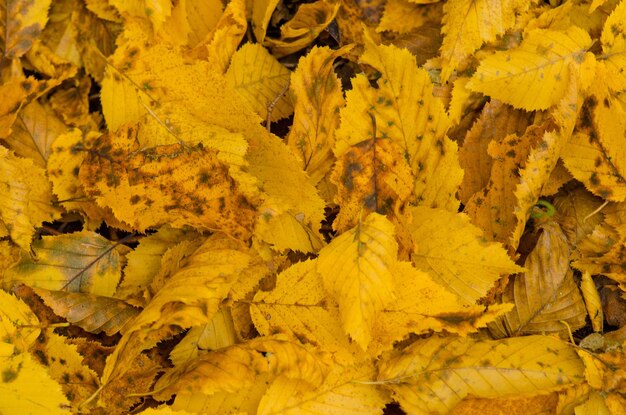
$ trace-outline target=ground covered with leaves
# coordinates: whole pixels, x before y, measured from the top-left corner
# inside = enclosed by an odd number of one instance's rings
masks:
[[[0,47],[0,413],[15,414],[447,414],[626,414],[626,0],[563,1],[487,0],[229,0],[5,0],[0,3]]]

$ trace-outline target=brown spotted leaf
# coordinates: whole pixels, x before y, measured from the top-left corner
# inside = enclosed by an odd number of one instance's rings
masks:
[[[19,58],[27,52],[41,33],[48,20],[48,10],[52,0],[39,0],[35,1],[5,0],[0,5],[0,44],[3,58],[13,59]]]

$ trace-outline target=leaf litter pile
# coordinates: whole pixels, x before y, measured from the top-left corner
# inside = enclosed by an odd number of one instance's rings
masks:
[[[0,9],[0,76],[0,414],[499,414],[626,414],[626,1],[412,0],[221,1],[217,0],[4,0]]]

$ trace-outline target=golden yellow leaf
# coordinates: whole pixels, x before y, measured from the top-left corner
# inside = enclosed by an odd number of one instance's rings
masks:
[[[200,412],[189,412],[185,410],[173,410],[169,405],[163,405],[156,408],[149,408],[137,413],[139,415],[192,415]]]
[[[179,1],[172,4],[171,13],[159,28],[157,35],[159,38],[174,45],[186,45],[188,42],[188,38],[191,31],[191,28],[187,19],[187,8],[186,1]]]
[[[255,229],[255,235],[265,242],[271,245],[272,248],[279,252],[283,252],[288,249],[305,253],[318,251],[324,245],[318,232],[312,229],[303,222],[303,215],[290,211],[279,214],[269,209],[265,209],[257,222]]]
[[[102,378],[103,385],[108,384],[127,370],[130,364],[140,352],[181,329],[208,323],[218,309],[221,302],[227,295],[230,288],[241,272],[248,266],[250,255],[243,251],[238,243],[219,234],[215,234],[204,242],[200,247],[187,258],[182,258],[162,278],[163,284],[139,315],[124,328],[123,335],[114,352],[108,359]]]
[[[48,10],[52,0],[44,0],[40,1],[7,1],[0,10],[0,34],[0,40],[2,43],[3,56],[9,59],[19,58],[27,52],[41,33],[48,20]]]
[[[86,293],[75,293],[63,291],[53,291],[40,288],[33,288],[34,292],[43,299],[46,304],[59,316],[91,333],[104,332],[108,335],[113,335],[123,329],[126,324],[138,314],[140,310],[118,299]]]
[[[282,94],[289,83],[290,71],[286,68],[261,45],[252,43],[247,43],[234,54],[225,75],[228,83],[246,100],[260,117],[266,118],[269,105],[274,104],[271,114],[271,122],[287,117],[293,113],[293,105],[288,94]]]
[[[384,12],[376,31],[378,32],[391,31],[402,34],[407,33],[431,21],[432,17],[437,13],[436,8],[415,3],[408,0],[390,0],[386,2]]]
[[[257,42],[262,43],[265,39],[267,29],[272,15],[276,7],[280,1],[278,0],[255,0],[249,2],[252,6],[252,28]]]
[[[605,400],[600,393],[596,392],[592,392],[589,396],[588,400],[575,408],[575,415],[608,415],[613,414],[609,410],[605,402]]]
[[[29,307],[20,299],[0,289],[0,339],[4,344],[2,350],[0,350],[0,358],[8,358],[13,354],[18,355],[23,352],[26,352],[30,346],[34,343],[40,334],[40,327],[39,320]]]
[[[581,292],[584,299],[586,308],[592,324],[592,326],[595,332],[603,332],[603,324],[604,318],[601,300],[597,289],[593,280],[588,272],[583,272],[581,283]]]
[[[68,399],[63,395],[60,385],[52,379],[44,367],[35,362],[28,352],[11,356],[0,356],[0,371],[2,375],[0,382],[0,393],[3,397],[0,403],[0,411],[4,413],[33,415],[45,413],[51,415],[70,415]]]
[[[586,51],[591,45],[591,39],[585,31],[573,25],[565,31],[559,31],[536,29],[529,32],[519,47],[506,51],[497,52],[483,60],[467,87],[495,98],[519,108],[530,110],[546,109],[559,102],[565,94],[571,78],[569,67],[572,63],[576,69],[583,60]],[[574,73],[579,73],[577,68]]]
[[[447,81],[458,65],[485,42],[491,42],[501,35],[514,25],[516,13],[522,12],[529,6],[527,2],[516,0],[497,1],[491,0],[453,0],[445,3],[444,8],[443,28],[444,38],[441,48],[442,66],[441,78],[443,82]]]
[[[466,338],[434,337],[417,341],[407,348],[401,354],[382,363],[378,378],[393,394],[405,411],[409,413],[447,413],[465,397],[471,395],[476,397],[493,398],[514,394],[544,393],[584,381],[584,368],[573,347],[555,338],[547,336],[529,336],[493,341],[478,341]]]
[[[335,142],[335,134],[339,124],[339,119],[336,115],[344,104],[344,100],[340,82],[335,73],[333,65],[336,59],[349,51],[349,46],[334,51],[327,47],[313,47],[310,52],[299,60],[298,65],[291,77],[290,87],[295,97],[294,119],[293,124],[287,137],[287,143],[300,158],[302,168],[308,173],[311,180],[314,184],[318,184],[330,171],[334,160],[332,149]]]
[[[232,316],[228,308],[221,307],[214,315],[211,321],[205,325],[192,327],[181,341],[170,351],[169,358],[175,366],[181,366],[191,361],[201,354],[208,350],[215,350],[234,345],[238,340]]]
[[[187,240],[197,240],[199,234],[183,230],[173,229],[168,226],[164,226],[155,233],[147,236],[139,241],[139,245],[132,251],[126,255],[126,265],[124,269],[124,277],[117,289],[115,293],[115,298],[125,299],[138,296],[144,289],[148,288],[162,265],[162,258],[166,251],[178,243]],[[193,249],[193,245],[185,245],[185,248]]]
[[[324,286],[338,304],[342,326],[347,334],[365,350],[372,339],[372,327],[380,311],[394,299],[393,290],[393,277],[391,270],[396,260],[398,246],[395,240],[393,224],[383,216],[376,213],[372,213],[350,230],[345,232],[320,251],[317,261],[317,270],[322,276]]]
[[[83,231],[77,233],[42,237],[33,243],[32,247],[35,257],[23,257],[19,263],[7,272],[6,276],[9,280],[22,282],[30,286],[52,290],[64,290],[72,292],[81,292],[104,296],[112,296],[121,277],[121,254],[125,253],[128,248],[116,244],[93,232]]]
[[[626,3],[620,2],[615,8],[605,22],[600,39],[601,41],[604,54],[598,57],[604,64],[607,70],[607,74],[611,81],[611,90],[618,92],[626,89],[626,73],[624,73],[624,67],[626,67],[626,40],[623,35],[626,31]]]
[[[173,392],[214,394],[218,392],[235,392],[245,390],[253,385],[257,377],[266,373],[272,377],[285,376],[293,380],[305,380],[315,386],[321,385],[329,371],[329,360],[319,353],[310,351],[283,334],[267,337],[261,337],[202,355],[185,366],[167,371],[156,384],[154,396],[158,399],[167,399]]]
[[[59,57],[79,67],[82,66],[81,54],[78,47],[77,38],[78,33],[72,18],[73,11],[82,14],[86,12],[84,5],[78,1],[72,0],[70,1],[60,1],[52,2],[49,12],[49,21],[46,25],[42,33],[41,39],[45,44],[49,48]]]
[[[493,164],[499,162],[489,155],[488,150],[491,141],[497,141],[490,146],[502,147],[506,136],[512,134],[522,136],[532,121],[531,114],[522,110],[517,110],[497,100],[491,100],[484,107],[477,121],[467,133],[459,150],[459,162],[465,173],[459,191],[459,197],[462,202],[467,205],[470,198],[476,193],[488,187],[488,183],[493,171]]]
[[[52,205],[52,189],[43,169],[35,164],[31,159],[20,158],[4,147],[0,147],[0,222],[7,230],[13,242],[26,251],[30,250],[31,242],[36,228],[42,225],[43,221],[51,221],[60,217],[60,210]]]
[[[526,334],[555,333],[567,338],[569,331],[563,322],[567,323],[572,332],[586,325],[586,312],[585,305],[573,277],[573,273],[569,267],[569,247],[567,239],[557,223],[551,221],[539,227],[543,231],[533,251],[529,254],[524,263],[526,270],[523,274],[517,275],[509,284],[502,295],[502,301],[515,303],[516,308],[504,316],[505,332],[498,335],[516,336]]]
[[[372,118],[372,131],[370,135],[371,139],[365,139],[359,143],[354,145],[343,155],[339,156],[330,179],[337,189],[335,201],[342,207],[333,224],[333,228],[341,232],[356,225],[360,216],[373,212],[389,216],[398,215],[409,202],[412,194],[414,179],[410,167],[404,159],[401,147],[387,137],[377,135],[375,120]]]
[[[263,373],[257,376],[257,381],[248,388],[234,392],[224,392],[220,391],[210,394],[205,394],[198,392],[190,393],[178,392],[171,407],[175,411],[185,410],[194,414],[209,414],[216,413],[222,415],[240,415],[255,414],[257,410],[260,400],[267,389],[269,374]],[[170,415],[178,415],[176,411]]]
[[[414,245],[411,260],[417,269],[427,272],[433,280],[457,295],[466,304],[473,305],[479,299],[485,296],[501,275],[522,271],[508,256],[501,244],[489,242],[484,238],[481,230],[470,223],[467,215],[454,213],[441,209],[434,209],[418,206],[409,209],[413,221],[407,224]]]
[[[354,354],[359,350],[352,346],[342,328],[338,305],[327,298],[322,279],[316,271],[316,262],[309,260],[289,267],[278,275],[275,288],[268,292],[261,291],[256,294],[250,306],[250,311],[256,328],[261,335],[268,335],[278,330],[292,335],[304,344],[311,344],[336,355],[336,359],[343,362],[351,360],[350,354]]]
[[[457,160],[457,145],[445,136],[449,122],[441,101],[433,95],[433,87],[428,74],[425,70],[416,68],[415,58],[407,51],[391,46],[376,46],[371,38],[367,38],[366,50],[361,58],[362,62],[372,66],[381,73],[377,88],[372,87],[366,76],[358,75],[352,81],[353,89],[347,92],[347,106],[341,110],[341,125],[336,135],[337,139],[334,150],[335,156],[340,157],[348,151],[350,147],[372,136],[372,116],[375,120],[377,137],[388,138],[402,149],[404,159],[410,165],[414,178],[413,201],[426,206],[439,207],[455,211],[459,207],[455,195],[463,174]]]
[[[128,1],[124,0],[109,0],[110,4],[116,7],[119,12],[123,15],[142,18],[150,22],[153,29],[156,32],[171,14],[172,8],[172,4],[171,0],[132,0]]]
[[[558,401],[558,393],[554,392],[549,394],[540,394],[528,396],[520,395],[493,399],[468,397],[460,402],[450,413],[452,415],[475,415],[477,414],[486,415],[550,415],[561,412],[556,412],[556,408]]]
[[[247,29],[246,12],[246,4],[245,0],[234,0],[229,2],[212,32],[207,35],[205,47],[202,43],[195,49],[206,47],[206,51],[208,62],[221,74],[225,73],[231,60]]]
[[[562,132],[546,132],[535,148],[532,148],[527,160],[525,166],[520,172],[520,181],[516,188],[515,193],[518,203],[514,211],[517,220],[515,228],[510,238],[509,245],[515,248],[518,246],[526,221],[530,214],[531,209],[538,200],[543,188],[555,166],[567,139]]]
[[[221,0],[186,0],[187,21],[191,29],[188,35],[188,43],[190,47],[194,47],[202,41],[214,28],[222,15],[224,7]]]
[[[308,3],[300,4],[293,18],[281,26],[281,35],[280,39],[264,38],[264,43],[271,49],[273,54],[278,58],[295,52],[311,44],[318,36],[333,20],[339,9],[341,3],[332,1],[322,0],[318,0],[312,3]]]
[[[52,143],[58,136],[66,132],[67,128],[63,123],[52,111],[50,107],[41,105],[36,100],[27,105],[19,112],[11,134],[4,139],[10,148],[18,155],[30,159],[40,167],[45,167],[48,158],[52,151]]]
[[[463,335],[476,331],[511,308],[510,304],[491,305],[487,310],[484,306],[468,306],[458,299],[456,295],[446,290],[426,273],[416,269],[408,262],[398,261],[391,271],[395,278],[395,284],[394,288],[395,300],[386,306],[379,314],[373,326],[373,335],[374,339],[370,345],[368,351],[372,356],[378,356],[384,351],[392,348],[395,342],[402,340],[412,333],[419,335],[430,331],[456,333]]]
[[[305,380],[295,380],[282,376],[274,380],[260,402],[258,411],[259,415],[281,414],[292,415],[307,413],[311,415],[342,414],[368,414],[375,415],[380,414],[387,401],[386,395],[375,386],[366,383],[376,375],[372,363],[365,361],[356,366],[343,367],[336,365],[319,388],[315,388]]]
[[[470,216],[473,224],[483,229],[487,238],[501,243],[508,247],[510,237],[518,225],[518,219],[515,214],[515,210],[519,202],[515,194],[516,189],[520,182],[521,169],[525,166],[528,157],[533,147],[539,143],[548,125],[544,124],[535,124],[528,127],[521,136],[511,134],[501,138],[492,140],[487,147],[487,152],[491,159],[492,166],[488,182],[484,188],[477,192],[467,201],[464,212]],[[472,145],[471,141],[465,145]]]
[[[603,219],[603,214],[589,216],[599,208],[602,204],[602,200],[594,196],[584,189],[575,189],[577,190],[563,192],[554,199],[552,203],[558,213],[555,218],[566,235],[571,246],[575,247],[585,238],[592,233],[594,229]],[[608,212],[608,208],[607,210],[602,212]]]

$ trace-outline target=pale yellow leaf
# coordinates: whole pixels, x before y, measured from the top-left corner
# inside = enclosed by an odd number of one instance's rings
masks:
[[[52,221],[60,217],[60,210],[52,204],[52,188],[45,174],[45,170],[34,164],[33,160],[18,157],[5,147],[0,147],[0,223],[7,229],[12,241],[26,251],[30,250],[31,242],[36,228],[42,225],[44,221]]]
[[[393,276],[390,271],[396,260],[398,246],[395,240],[393,224],[383,216],[372,212],[354,228],[337,237],[327,246],[320,251],[317,261],[317,270],[322,276],[325,288],[338,303],[343,329],[365,350],[372,339],[371,329],[379,312],[394,299],[393,291]]]
[[[527,34],[519,47],[510,50],[498,52],[484,59],[467,86],[470,89],[503,101],[516,107],[528,110],[546,109],[555,104],[565,95],[571,77],[569,66],[573,63],[576,69],[574,73],[578,74],[578,65],[583,62],[585,53],[591,45],[591,38],[583,29],[573,26],[564,31],[558,31],[539,29],[532,30]]]
[[[273,56],[261,44],[247,43],[234,54],[225,75],[227,81],[251,106],[260,117],[266,118],[269,104],[273,104],[271,115],[271,122],[287,117],[293,113],[293,106],[289,94],[285,94],[291,73]]]
[[[479,341],[466,338],[436,337],[416,341],[399,355],[382,363],[377,380],[384,382],[407,413],[446,414],[466,396],[492,398],[515,394],[544,393],[559,389],[569,384],[577,384],[584,381],[584,366],[571,345],[549,336],[529,336],[493,341]]]
[[[414,246],[411,259],[417,269],[427,272],[435,281],[457,295],[464,303],[472,305],[479,299],[485,296],[503,274],[513,273],[522,270],[508,256],[501,244],[489,242],[484,238],[481,230],[470,223],[467,215],[449,212],[442,209],[433,209],[419,206],[411,208],[412,222],[407,224]]]
[[[441,77],[443,82],[447,81],[458,65],[485,42],[494,41],[497,36],[501,35],[514,25],[516,13],[522,12],[528,6],[528,2],[517,0],[449,0],[444,5],[443,31],[444,39],[441,48],[441,55],[443,59]]]

